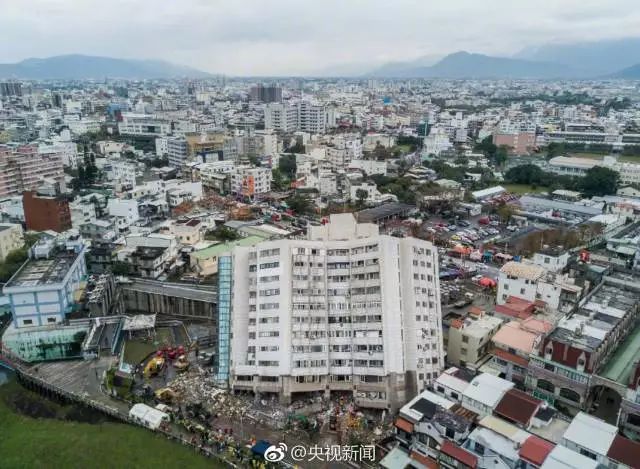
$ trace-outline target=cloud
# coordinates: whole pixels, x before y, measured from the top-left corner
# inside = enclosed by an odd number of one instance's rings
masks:
[[[343,64],[356,63],[376,65],[388,61],[410,60],[424,55],[443,54],[463,50],[508,56],[525,47],[552,42],[581,41],[634,36],[640,23],[640,2],[632,0],[517,0],[451,0],[444,2],[436,0],[326,0],[245,0],[241,2],[230,0],[114,0],[107,2],[103,0],[0,0],[0,27],[4,44],[11,44],[0,51],[0,61],[11,62],[34,56],[40,57],[70,53],[82,53],[134,58],[159,58],[200,68],[207,71],[242,75],[303,74]]]

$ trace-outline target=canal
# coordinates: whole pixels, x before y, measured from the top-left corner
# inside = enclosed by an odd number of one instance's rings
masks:
[[[0,386],[1,386],[7,383],[11,380],[12,380],[14,376],[13,372],[1,366],[0,367]]]

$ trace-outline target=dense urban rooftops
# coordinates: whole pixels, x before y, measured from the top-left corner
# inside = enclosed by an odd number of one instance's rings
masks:
[[[4,287],[5,291],[10,288],[29,287],[36,287],[61,283],[80,254],[79,252],[65,250],[61,248],[57,248],[49,258],[35,259],[33,258],[28,260]]]
[[[557,327],[550,336],[553,340],[569,344],[577,348],[593,352],[606,339],[607,335],[634,306],[640,299],[640,294],[634,291],[626,290],[614,285],[603,284],[578,311],[560,320]]]

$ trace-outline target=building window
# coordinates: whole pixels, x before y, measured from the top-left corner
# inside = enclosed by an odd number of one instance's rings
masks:
[[[561,388],[559,392],[559,395],[564,398],[572,401],[578,403],[580,403],[581,399],[579,394],[575,391],[571,389],[567,388]]]
[[[538,379],[537,382],[537,387],[540,389],[547,391],[551,393],[555,393],[555,386],[550,382],[546,380],[542,379]]]
[[[484,455],[484,451],[485,449],[483,445],[478,442],[474,442],[474,452],[479,455],[483,456]]]
[[[465,335],[463,335],[462,338],[462,343],[469,343],[469,337]]]
[[[583,448],[580,448],[579,453],[584,456],[591,458],[589,459],[597,460],[597,455],[594,453],[590,451]]]

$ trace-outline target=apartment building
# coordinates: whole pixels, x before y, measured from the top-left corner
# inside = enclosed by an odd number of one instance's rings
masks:
[[[165,139],[166,145],[166,150],[169,166],[176,168],[182,168],[184,164],[188,161],[188,151],[187,140],[182,136],[176,136],[174,137],[168,137]]]
[[[118,122],[118,132],[122,135],[128,135],[142,137],[156,137],[170,134],[172,129],[171,122],[166,120],[156,118],[153,115],[126,113],[122,115],[123,119],[121,122]]]
[[[271,103],[265,106],[264,115],[265,129],[271,129],[283,132],[292,132],[298,129],[298,117],[297,108],[288,104],[282,103]]]
[[[298,122],[298,130],[311,133],[324,133],[326,129],[326,109],[324,105],[317,105],[306,101],[302,101],[297,104]]]
[[[18,146],[0,145],[0,196],[18,195],[25,191],[36,189],[45,179],[54,180],[64,189],[64,176],[62,156],[60,152],[40,154],[36,144]]]
[[[503,305],[510,302],[514,298],[534,303],[538,306],[547,308],[553,311],[559,311],[568,312],[582,296],[582,287],[578,286],[568,276],[548,271],[539,265],[521,262],[507,262],[500,270],[498,280],[497,305]],[[544,256],[535,259],[545,264]]]
[[[535,142],[536,138],[535,131],[513,131],[511,132],[499,132],[493,135],[493,143],[497,146],[507,146],[510,152],[517,155],[530,154],[535,147]]]
[[[47,238],[42,240],[32,248],[31,256],[6,284],[3,289],[3,293],[9,297],[12,310],[13,325],[18,328],[23,327],[40,326],[62,322],[73,309],[77,292],[84,287],[83,283],[86,277],[85,248],[80,239],[60,240]]]
[[[579,309],[561,319],[554,330],[544,337],[538,350],[533,350],[529,361],[526,388],[535,395],[551,403],[574,411],[587,409],[603,390],[593,394],[594,388],[604,386],[622,394],[611,394],[611,398],[618,401],[627,396],[627,389],[634,368],[633,362],[638,359],[631,351],[625,338],[633,338],[640,330],[635,325],[640,315],[640,292],[636,284],[605,276],[604,282],[582,301]],[[629,413],[640,417],[640,406],[636,405],[629,408]],[[621,347],[620,351],[627,349],[626,357],[615,352]],[[603,376],[607,380],[597,380],[596,374]],[[614,384],[622,379],[621,388]],[[610,397],[607,390],[604,401]]]
[[[397,238],[380,234],[376,225],[369,223],[357,223],[351,214],[331,215],[329,224],[309,228],[308,239],[267,241],[252,247],[235,247],[233,255],[233,281],[230,385],[233,390],[277,394],[282,402],[290,402],[293,395],[301,393],[323,393],[328,397],[332,391],[352,392],[356,403],[363,407],[396,409],[412,395],[422,390],[436,379],[444,363],[442,335],[437,251],[431,243],[414,238]]]
[[[27,191],[23,193],[23,206],[25,218],[25,222],[27,230],[41,231],[52,230],[58,232],[62,232],[72,228],[72,224],[71,213],[68,199],[61,195],[55,194],[38,193],[33,191]]]
[[[236,167],[234,172],[231,173],[231,191],[238,195],[252,199],[256,197],[265,194],[271,190],[272,172],[270,168],[260,167],[255,167],[247,165],[242,165]]]
[[[502,323],[502,319],[493,316],[485,315],[483,311],[478,311],[477,314],[471,314],[465,318],[453,320],[448,329],[446,351],[447,349],[447,362],[456,366],[465,366],[471,368],[477,368],[490,351],[491,339],[498,330]]]
[[[250,96],[251,100],[265,102],[265,103],[280,102],[282,101],[282,87],[277,85],[269,85],[257,84],[259,85],[252,86],[250,90]]]
[[[0,223],[0,262],[3,262],[8,254],[13,251],[22,247],[24,243],[22,225],[9,223]]]
[[[327,125],[327,112],[325,106],[311,103],[307,101],[301,101],[293,104],[287,103],[271,103],[265,106],[264,116],[265,122],[265,129],[271,129],[286,132],[302,131],[316,134],[325,132]]]

